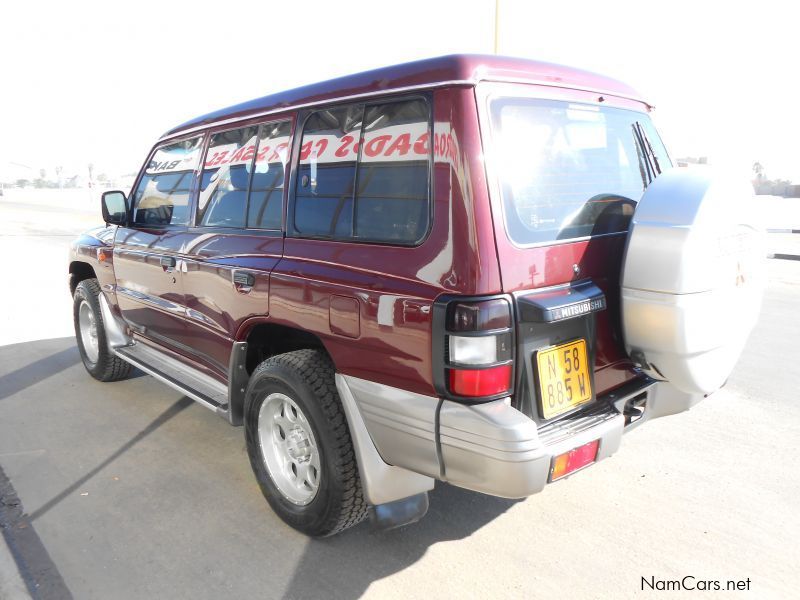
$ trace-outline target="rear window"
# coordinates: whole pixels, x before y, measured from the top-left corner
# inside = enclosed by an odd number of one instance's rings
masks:
[[[634,111],[554,100],[518,98],[497,98],[491,104],[493,154],[499,176],[507,230],[512,240],[521,245],[544,243],[626,231],[635,207],[648,183],[646,159],[636,134],[636,128],[640,125],[662,170],[672,165],[648,115]]]

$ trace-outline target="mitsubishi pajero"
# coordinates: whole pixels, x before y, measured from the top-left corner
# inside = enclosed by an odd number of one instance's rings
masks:
[[[509,499],[525,497],[618,451],[623,434],[653,418],[684,411],[725,383],[757,318],[764,283],[762,237],[753,223],[747,184],[675,167],[650,117],[653,106],[619,81],[580,70],[521,59],[455,55],[384,68],[272,95],[201,116],[166,132],[151,150],[131,191],[103,193],[103,226],[74,241],[69,267],[77,344],[87,371],[102,382],[122,379],[136,366],[242,428],[255,477],[272,508],[290,525],[312,536],[334,535],[370,515],[380,528],[413,522],[425,514],[434,480]]]

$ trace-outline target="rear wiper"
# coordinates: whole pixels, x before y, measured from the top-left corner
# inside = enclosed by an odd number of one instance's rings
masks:
[[[645,165],[647,169],[647,175],[650,184],[657,175],[662,173],[659,161],[645,132],[640,122],[637,121],[633,123],[634,136],[645,160]]]
[[[650,168],[644,149],[642,140],[640,138],[635,123],[632,127],[634,140],[636,148],[637,160],[639,164],[639,171],[642,179],[643,187],[647,188],[652,179]]]

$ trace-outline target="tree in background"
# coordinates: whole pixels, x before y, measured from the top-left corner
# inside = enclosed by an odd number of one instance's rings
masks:
[[[800,196],[800,186],[792,184],[791,180],[780,179],[772,180],[768,178],[764,167],[759,161],[755,161],[752,167],[755,177],[752,181],[756,194],[763,195],[771,195],[787,197],[796,197]]]
[[[755,177],[757,181],[763,180],[765,178],[764,167],[759,161],[755,161],[752,168],[755,174]]]

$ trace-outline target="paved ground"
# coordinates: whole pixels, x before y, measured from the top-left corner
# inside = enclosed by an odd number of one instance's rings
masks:
[[[38,581],[40,597],[104,598],[355,598],[457,597],[462,598],[622,598],[643,596],[641,577],[751,580],[750,593],[736,592],[737,597],[770,598],[798,597],[800,555],[800,472],[796,467],[800,425],[798,340],[800,336],[800,261],[770,260],[770,286],[760,322],[728,387],[685,414],[653,422],[628,434],[618,455],[523,502],[510,502],[439,485],[431,495],[431,510],[423,522],[393,532],[373,533],[366,524],[330,540],[310,541],[284,525],[270,512],[250,472],[242,432],[146,375],[113,384],[100,384],[85,374],[73,342],[63,265],[67,236],[51,235],[53,215],[66,229],[94,218],[75,217],[72,210],[40,212],[0,201],[0,252],[5,278],[27,283],[5,287],[0,345],[0,492],[7,550],[0,545],[0,596],[14,597]]]

